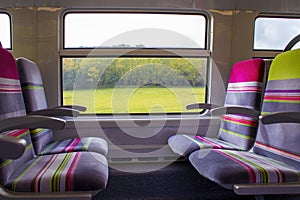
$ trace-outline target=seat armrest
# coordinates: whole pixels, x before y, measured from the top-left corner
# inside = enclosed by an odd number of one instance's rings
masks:
[[[69,108],[74,109],[81,112],[84,112],[88,109],[84,106],[76,105],[65,105],[61,106],[57,106],[54,108]]]
[[[8,118],[0,120],[0,132],[2,132],[16,129],[31,128],[46,128],[59,129],[63,129],[65,125],[65,120],[50,117],[38,116],[24,116],[20,117]],[[26,147],[26,141],[23,139],[17,138],[10,136],[0,134],[0,156],[1,158],[12,159],[16,159],[20,157],[24,152]]]
[[[294,182],[292,183],[282,183],[266,184],[268,183],[262,184],[237,184],[233,186],[234,192],[239,195],[258,195],[277,194],[300,194],[300,182]]]
[[[223,107],[215,108],[210,111],[212,115],[216,116],[216,115],[233,114],[243,115],[254,118],[258,118],[260,113],[258,110],[256,110],[244,107],[236,107],[231,106],[227,107]]]
[[[192,103],[194,104],[190,104],[186,105],[186,109],[188,110],[195,109],[202,109],[211,110],[211,109],[219,107],[220,106],[212,104],[204,103]]]
[[[74,109],[68,108],[61,108],[55,107],[57,108],[51,108],[45,109],[34,111],[30,113],[27,114],[30,115],[39,115],[44,116],[57,117],[61,117],[65,116],[70,117],[78,117],[80,113],[79,112],[79,111]]]
[[[62,119],[52,117],[40,116],[30,115],[32,116],[27,116],[8,118],[0,120],[0,132],[2,132],[17,129],[30,128],[34,129],[35,128],[43,128],[60,130],[64,128],[66,123],[66,121]]]
[[[16,159],[22,156],[25,150],[26,146],[26,141],[23,139],[18,138],[10,136],[4,135],[0,135],[0,158],[7,159]]]
[[[282,123],[300,123],[300,112],[275,112],[277,113],[272,113],[264,116],[262,117],[261,118],[262,123],[265,124]]]

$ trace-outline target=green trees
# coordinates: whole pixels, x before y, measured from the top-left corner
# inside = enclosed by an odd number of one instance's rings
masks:
[[[130,58],[90,58],[63,58],[63,86],[64,90],[83,89],[111,88],[116,87],[138,87],[147,86],[156,87],[160,86],[167,87],[205,86],[206,70],[206,59],[196,58],[136,58],[138,57]]]

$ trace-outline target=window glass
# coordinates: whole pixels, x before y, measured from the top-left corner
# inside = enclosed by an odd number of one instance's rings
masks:
[[[206,20],[203,15],[190,15],[168,14],[151,14],[129,13],[70,13],[65,16],[65,33],[64,48],[73,48],[116,47],[137,48],[135,47],[158,48],[205,48]]]
[[[210,61],[210,54],[207,49],[209,40],[208,35],[207,18],[204,14],[194,13],[190,14],[182,13],[129,13],[125,12],[117,13],[100,12],[86,13],[71,12],[64,15],[63,24],[63,44],[60,51],[62,71],[62,104],[73,104],[86,105],[88,113],[106,114],[137,113],[174,113],[195,112],[195,110],[186,110],[185,106],[190,103],[201,102],[206,102],[207,96],[207,73]]]
[[[292,48],[292,49],[296,49],[300,48],[300,42],[297,42]]]
[[[63,104],[77,104],[87,106],[87,113],[100,113],[104,114],[115,113],[175,113],[188,112],[184,107],[188,104],[198,102],[205,102],[205,95],[207,59],[203,58],[131,58],[63,58]]]
[[[300,34],[300,19],[296,18],[262,17],[258,17],[255,22],[254,45],[254,49],[257,50],[283,50],[288,43],[292,39],[297,35]]]
[[[0,40],[3,47],[7,49],[11,49],[11,24],[9,15],[6,13],[0,13]]]

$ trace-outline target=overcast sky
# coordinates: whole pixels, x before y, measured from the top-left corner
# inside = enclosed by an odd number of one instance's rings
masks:
[[[257,18],[255,24],[255,39],[254,48],[257,49],[266,49],[271,48],[279,50],[283,50],[284,48],[291,39],[297,35],[300,34],[300,19],[284,18],[279,19],[277,18]],[[298,45],[300,48],[299,44],[298,42]]]

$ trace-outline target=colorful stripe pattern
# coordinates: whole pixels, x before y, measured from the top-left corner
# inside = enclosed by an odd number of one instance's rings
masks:
[[[21,85],[22,86],[23,94],[25,102],[26,109],[28,113],[38,110],[45,109],[47,108],[47,101],[45,95],[42,78],[38,66],[33,62],[25,58],[18,58],[17,61],[17,67],[19,72]]]
[[[100,138],[84,138],[70,139],[59,141],[54,142],[53,131],[46,129],[34,129],[36,130],[31,130],[31,134],[34,147],[35,150],[38,155],[44,155],[56,153],[62,153],[80,151],[92,151],[106,155],[108,151],[108,146],[106,141]],[[27,112],[28,113],[39,110],[48,108],[44,90],[42,78],[38,66],[33,62],[25,58],[20,58],[16,60],[19,73]]]
[[[96,153],[80,152],[75,153],[57,154],[37,157],[26,163],[13,173],[10,179],[6,185],[6,187],[13,191],[20,192],[54,192],[77,191],[84,191],[86,190],[91,191],[104,189],[107,183],[108,175],[107,162],[104,156]]]
[[[0,47],[0,100],[1,104],[0,109],[0,119],[4,119],[12,117],[25,116],[26,114],[19,78],[16,65],[15,60],[9,51],[8,51]],[[24,152],[23,156],[16,160],[6,159],[0,158],[0,184],[5,185],[9,178],[15,169],[34,157],[34,153],[30,136],[28,129],[21,129],[19,130],[13,130],[5,132],[0,133],[0,134],[18,138],[25,140],[27,145]]]
[[[260,105],[261,98],[262,92],[262,82],[241,82],[237,83],[228,83],[227,92],[225,102],[225,106],[241,106],[253,109],[259,109]]]
[[[200,136],[186,135],[176,135],[169,138],[168,142],[174,153],[176,153],[182,156],[187,156],[191,153],[197,150],[202,149],[229,149],[240,150],[240,147],[236,145],[226,142],[217,138],[212,138]]]
[[[39,154],[40,155],[45,155],[59,153],[64,153],[81,151],[85,151],[101,153],[103,155],[107,155],[108,151],[108,146],[106,141],[100,138],[94,137],[85,137],[83,138],[78,138],[56,141],[42,148]]]
[[[223,140],[231,143],[240,147],[240,149],[245,150],[249,150],[253,145],[255,140],[257,129],[258,123],[257,119],[254,119],[249,117],[237,115],[223,115],[222,118],[220,127],[219,132],[219,138]]]
[[[244,183],[271,183],[296,182],[300,182],[300,147],[299,143],[300,139],[300,123],[275,123],[273,124],[260,124],[254,146],[252,151],[245,152],[239,151],[216,150],[206,151],[197,151],[191,154],[190,160],[196,169],[203,175],[211,180],[223,185],[228,185],[231,189],[233,184]],[[300,112],[300,103],[298,98],[300,89],[300,49],[282,53],[274,59],[271,65],[262,108],[264,114],[289,111]]]
[[[293,111],[300,110],[300,78],[298,79],[274,80],[268,81],[267,87],[266,88],[264,97],[263,102],[262,112],[264,115],[270,113],[274,112],[287,111]]]
[[[236,106],[259,110],[261,101],[262,93],[262,89],[265,65],[263,59],[252,59],[236,63],[232,68],[227,89],[227,92],[224,106]],[[257,120],[246,116],[238,115],[223,115],[222,118],[219,133],[219,137],[220,139],[238,146],[243,150],[249,150],[253,146],[256,135],[258,122]]]
[[[185,135],[176,135],[171,137],[168,141],[170,147],[177,154],[185,156],[198,149],[211,148],[245,150],[249,150],[253,145],[256,137],[258,121],[257,120],[245,116],[237,115],[223,115],[218,135],[218,139],[211,139],[196,136],[195,138]],[[236,106],[259,110],[260,108],[263,80],[265,68],[265,62],[261,59],[251,59],[236,63],[232,68],[227,89],[224,106]]]
[[[210,179],[220,184],[231,188],[233,184],[242,183],[271,183],[294,182],[300,180],[300,170],[293,167],[277,160],[255,154],[250,152],[242,151],[221,150],[215,149],[217,150],[205,151],[197,151],[191,154],[190,160],[193,165],[201,174]],[[211,169],[208,169],[210,165]]]
[[[107,183],[108,173],[107,161],[105,157],[99,154],[86,152],[53,155],[49,156],[35,156],[32,145],[30,133],[28,129],[19,129],[0,133],[5,135],[24,139],[27,145],[25,151],[21,157],[14,160],[0,158],[0,182],[6,189],[18,192],[44,192],[67,191],[98,191],[104,189]],[[2,106],[0,106],[0,119],[5,119],[11,117],[22,116],[26,116],[24,101],[18,82],[18,74],[15,60],[10,52],[0,47],[0,78],[1,84],[0,101]]]
[[[300,112],[300,49],[282,53],[274,59],[271,66],[262,107],[262,114],[265,115],[276,112],[285,112],[289,111],[296,112]],[[293,166],[300,166],[300,147],[299,143],[300,139],[300,124],[294,123],[277,123],[279,124],[261,125],[259,129],[256,142],[253,149],[255,153],[273,158],[289,164]]]
[[[31,134],[32,141],[36,154],[38,154],[39,155],[44,147],[53,142],[54,142],[54,139],[52,130],[48,129],[32,129],[30,130]]]

